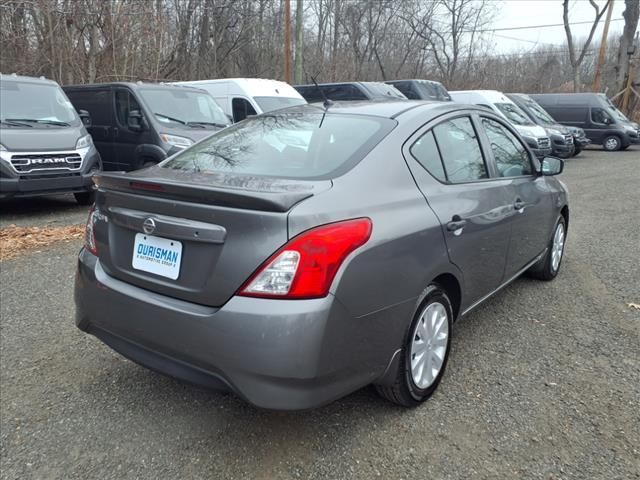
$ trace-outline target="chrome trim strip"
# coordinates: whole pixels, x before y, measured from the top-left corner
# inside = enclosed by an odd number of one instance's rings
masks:
[[[465,309],[460,315],[461,316],[465,315],[474,308],[493,295],[509,284],[521,275],[532,266],[542,258],[547,252],[549,248],[545,248],[545,250],[510,278],[495,289],[484,296]]]

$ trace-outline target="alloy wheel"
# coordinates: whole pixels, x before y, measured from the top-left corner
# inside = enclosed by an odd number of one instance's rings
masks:
[[[564,227],[562,223],[559,223],[556,229],[553,240],[551,256],[551,267],[553,272],[556,272],[558,269],[562,258],[565,238]]]

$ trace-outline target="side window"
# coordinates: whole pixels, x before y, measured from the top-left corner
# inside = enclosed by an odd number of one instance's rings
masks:
[[[108,126],[113,124],[113,119],[112,94],[110,89],[97,90],[91,89],[84,89],[82,90],[68,91],[66,92],[73,105],[76,110],[87,110],[91,116],[92,126]]]
[[[511,133],[508,129],[498,122],[487,118],[483,118],[482,123],[488,136],[496,163],[498,172],[501,177],[511,177],[516,176],[531,175],[533,171],[530,158],[528,152],[516,136]]]
[[[488,178],[487,170],[475,130],[469,117],[460,117],[442,123],[433,128],[433,133],[441,155],[447,180],[452,183],[471,181]]]
[[[611,116],[602,108],[591,108],[591,119],[593,123],[602,124],[607,125],[613,123]]]
[[[117,89],[115,95],[116,115],[118,122],[121,126],[127,126],[129,113],[134,110],[140,111],[140,106],[130,91],[123,89]]]
[[[430,131],[421,136],[410,148],[411,155],[433,176],[442,182],[446,182],[447,180],[445,172],[434,136],[432,132]]]
[[[252,105],[244,98],[233,98],[232,102],[232,106],[234,122],[238,122],[245,119],[247,116],[256,115],[256,112]]]
[[[392,85],[402,93],[409,99],[421,99],[416,91],[415,93],[413,86],[411,82],[398,82]]]

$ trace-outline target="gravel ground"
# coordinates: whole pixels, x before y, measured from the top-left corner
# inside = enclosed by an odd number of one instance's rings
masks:
[[[98,341],[76,330],[73,324],[72,282],[78,245],[63,244],[1,264],[0,438],[2,479],[132,479],[136,478],[293,479],[424,479],[639,479],[640,472],[640,312],[627,305],[640,302],[640,174],[640,149],[610,154],[593,149],[568,162],[563,179],[571,190],[572,212],[566,256],[560,276],[549,284],[522,278],[464,318],[456,327],[451,361],[441,387],[431,400],[415,410],[403,410],[383,401],[369,387],[323,408],[307,412],[279,413],[258,410],[231,396],[204,391],[151,372],[116,355]],[[86,211],[63,200],[55,204],[33,203],[9,213],[3,204],[2,222],[29,224],[53,219],[62,223],[83,222]]]

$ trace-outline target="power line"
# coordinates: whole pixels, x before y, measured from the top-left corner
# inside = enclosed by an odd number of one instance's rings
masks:
[[[484,32],[511,31],[516,30],[535,29],[539,28],[560,27],[564,27],[564,23],[559,23],[557,24],[535,25],[530,26],[508,27],[492,28],[476,30],[475,33]],[[593,21],[582,21],[580,22],[570,22],[569,25],[593,24]],[[621,17],[620,19],[612,19],[611,22],[615,22],[624,21]],[[467,33],[472,33],[472,31],[468,31]]]

